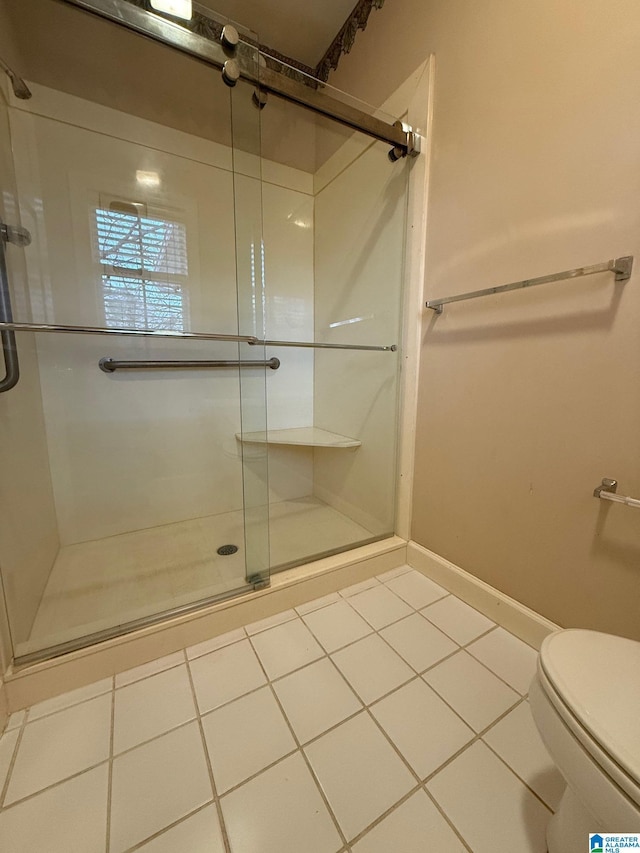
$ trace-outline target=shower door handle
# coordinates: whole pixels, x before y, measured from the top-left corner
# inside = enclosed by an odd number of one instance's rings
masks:
[[[0,219],[0,322],[12,323],[13,320],[10,291],[5,249],[8,241],[22,247],[28,246],[31,241],[30,233],[25,229],[6,225]],[[5,367],[5,376],[0,381],[0,393],[10,390],[17,385],[20,376],[18,356],[14,330],[1,330],[0,337]]]

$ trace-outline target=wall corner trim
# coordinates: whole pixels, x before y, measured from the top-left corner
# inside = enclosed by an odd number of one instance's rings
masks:
[[[8,707],[7,692],[2,678],[0,678],[0,735],[2,734],[8,721],[9,714]]]
[[[407,548],[407,560],[408,564],[443,587],[534,648],[539,649],[544,638],[561,627],[536,612],[498,590],[461,568],[415,542],[409,541]]]

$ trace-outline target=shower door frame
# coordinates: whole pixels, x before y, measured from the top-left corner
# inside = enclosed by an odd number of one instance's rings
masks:
[[[391,145],[397,159],[407,156],[417,156],[420,152],[420,138],[411,127],[399,121],[391,124],[348,103],[343,102],[327,93],[325,83],[309,76],[305,84],[270,69],[259,61],[260,51],[248,41],[240,40],[241,49],[234,51],[217,42],[194,33],[179,24],[136,6],[126,0],[58,0],[103,18],[181,51],[221,70],[229,60],[236,62],[240,78],[259,86],[261,90],[302,106],[352,129]]]

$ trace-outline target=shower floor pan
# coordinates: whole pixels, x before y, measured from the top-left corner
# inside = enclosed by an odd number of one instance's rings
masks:
[[[28,641],[18,644],[16,656],[23,656],[189,604],[242,589],[245,584],[245,552],[243,511],[232,512],[190,520],[62,547],[52,568]],[[271,564],[276,570],[380,538],[314,496],[272,504],[270,508],[270,534]],[[217,555],[217,548],[227,544],[237,544],[238,552],[227,556]]]

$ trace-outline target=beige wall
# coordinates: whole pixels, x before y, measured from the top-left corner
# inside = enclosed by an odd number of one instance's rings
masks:
[[[638,392],[640,296],[638,271],[625,286],[606,275],[450,306],[441,317],[425,316],[417,436],[412,538],[560,624],[585,626],[640,638],[640,512],[595,501],[591,493],[604,475],[619,478],[621,493],[640,495],[640,396]],[[448,295],[597,262],[622,254],[640,255],[639,159],[640,9],[632,0],[527,3],[492,0],[395,0],[375,15],[331,83],[379,104],[430,52],[436,56],[435,110],[427,242],[426,296]]]

